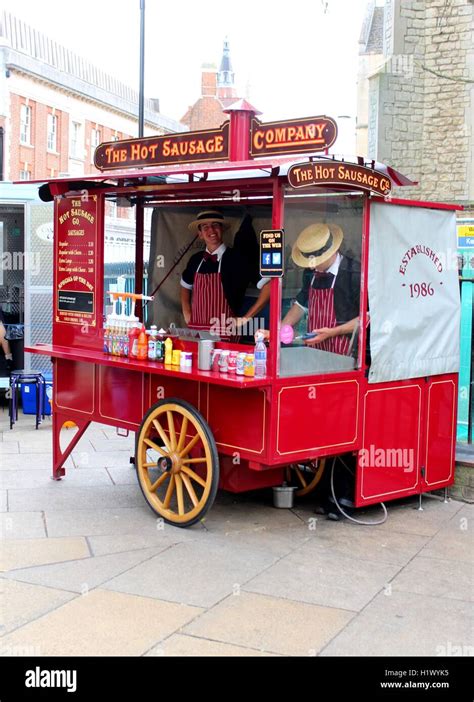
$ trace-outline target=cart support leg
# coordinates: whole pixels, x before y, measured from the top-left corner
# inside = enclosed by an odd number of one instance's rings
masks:
[[[446,503],[450,502],[449,493],[448,487],[446,486],[444,490],[444,503]]]
[[[60,480],[65,474],[65,469],[63,466],[65,462],[90,424],[90,420],[73,420],[79,429],[64,451],[61,450],[60,441],[60,432],[65,422],[70,418],[55,411],[52,414],[53,432],[53,467],[52,480]]]
[[[420,492],[419,497],[419,502],[418,511],[424,511],[422,505],[422,494],[424,494]]]

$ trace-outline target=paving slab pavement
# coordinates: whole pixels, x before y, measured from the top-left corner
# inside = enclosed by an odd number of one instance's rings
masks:
[[[224,643],[219,641],[214,641],[193,636],[180,634],[173,634],[146,654],[147,657],[151,656],[180,657],[188,656],[211,657],[274,657],[277,655],[256,649]]]
[[[395,656],[416,657],[423,656],[432,657],[449,655],[449,646],[458,648],[471,657],[474,653],[473,626],[473,605],[465,600],[457,600],[399,591],[387,588],[385,592],[379,593],[356,618],[327,645],[321,653],[325,656]]]
[[[474,655],[472,614],[474,506],[425,496],[421,512],[416,498],[387,504],[389,516],[382,526],[365,527],[346,522],[333,523],[315,514],[315,498],[298,501],[293,510],[274,510],[269,490],[237,495],[220,493],[205,519],[190,529],[179,529],[165,524],[145,504],[128,458],[133,451],[133,436],[119,437],[111,426],[92,425],[72,455],[63,481],[51,481],[51,422],[47,419],[36,432],[32,416],[22,417],[10,432],[7,419],[0,414],[0,594],[4,613],[0,653],[4,655],[221,656],[394,656],[449,655],[454,646],[466,655]],[[380,519],[380,506],[364,509],[365,519]],[[63,437],[68,442],[74,434],[70,429]]]
[[[294,600],[244,592],[239,595],[229,597],[185,627],[183,632],[209,639],[249,647],[262,651],[284,655],[313,656],[352,620],[355,613],[330,607],[321,607]]]

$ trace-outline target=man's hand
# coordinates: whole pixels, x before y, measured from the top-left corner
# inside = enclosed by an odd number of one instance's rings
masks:
[[[263,340],[269,340],[270,336],[270,334],[269,330],[264,329],[260,329],[256,331],[254,336],[256,341],[256,338],[257,334],[261,334],[263,336]]]
[[[186,325],[189,325],[189,323],[191,319],[191,310],[183,310],[183,314]]]
[[[329,328],[325,327],[325,328],[316,329],[311,332],[317,335],[312,338],[304,340],[304,343],[309,346],[313,346],[323,342],[324,341],[335,336],[336,337],[335,328]]]

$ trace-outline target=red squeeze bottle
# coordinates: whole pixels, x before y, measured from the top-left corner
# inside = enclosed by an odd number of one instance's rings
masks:
[[[138,360],[146,360],[148,357],[148,341],[146,333],[145,325],[142,325],[141,329],[138,336],[138,340],[137,349],[138,347],[137,356]]]
[[[138,353],[138,339],[140,332],[140,328],[138,324],[134,324],[131,329],[129,333],[129,356],[137,359]]]

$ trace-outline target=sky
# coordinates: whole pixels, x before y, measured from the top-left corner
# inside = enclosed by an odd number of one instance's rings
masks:
[[[200,94],[201,67],[203,62],[219,64],[225,36],[229,39],[233,66],[240,95],[248,96],[253,105],[261,111],[263,121],[326,114],[336,118],[341,114],[355,117],[358,40],[368,0],[293,0],[284,4],[265,0],[239,0],[235,4],[228,0],[183,0],[179,1],[145,0],[146,33],[145,48],[145,92],[147,97],[160,98],[160,112],[178,121]],[[140,7],[140,0],[26,0],[2,0],[3,7],[41,31],[138,90]]]

